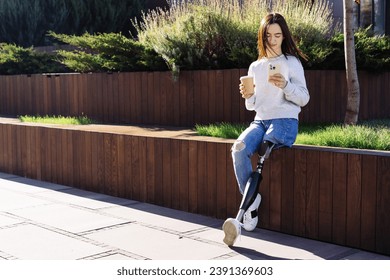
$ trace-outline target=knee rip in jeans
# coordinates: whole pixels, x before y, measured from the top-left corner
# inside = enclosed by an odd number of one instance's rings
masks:
[[[246,145],[244,141],[240,140],[238,140],[233,144],[232,151],[233,152],[239,152],[245,149]]]

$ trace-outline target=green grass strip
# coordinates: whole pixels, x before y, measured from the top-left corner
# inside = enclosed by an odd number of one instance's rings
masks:
[[[32,116],[26,115],[24,116],[19,116],[18,119],[23,122],[44,123],[48,124],[79,125],[85,125],[93,123],[93,121],[87,117],[85,116],[76,117],[62,116]]]
[[[390,151],[390,119],[384,119],[362,122],[355,126],[345,126],[341,124],[304,125],[300,124],[299,131],[295,144],[302,144],[320,146],[351,148]],[[195,129],[199,135],[225,138],[230,139],[236,139],[247,126],[244,124],[240,124],[218,123],[220,124],[200,125],[196,125]]]

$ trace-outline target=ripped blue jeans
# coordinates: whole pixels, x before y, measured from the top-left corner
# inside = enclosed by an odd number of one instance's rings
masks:
[[[248,128],[246,128],[234,143],[231,150],[232,153],[233,165],[236,178],[241,194],[243,194],[245,189],[246,184],[253,170],[252,167],[251,158],[257,151],[262,142],[267,140],[275,144],[274,149],[286,146],[287,147],[291,147],[295,141],[298,131],[298,120],[291,118],[285,118],[283,119],[275,119],[262,121],[258,120],[253,121]]]

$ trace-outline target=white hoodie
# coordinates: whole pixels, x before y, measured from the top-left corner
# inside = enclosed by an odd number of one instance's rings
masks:
[[[247,110],[256,111],[255,120],[265,120],[283,118],[292,118],[297,119],[302,107],[306,105],[310,98],[306,85],[306,82],[302,65],[300,61],[294,56],[288,55],[287,57],[283,55],[273,58],[263,58],[252,63],[247,74],[254,77],[255,93],[252,97],[248,98],[245,103]],[[288,82],[285,88],[281,89],[268,82],[268,71],[270,62],[272,64],[280,64],[282,74]]]

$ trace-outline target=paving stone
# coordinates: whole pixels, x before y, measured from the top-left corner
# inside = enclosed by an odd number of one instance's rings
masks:
[[[55,232],[33,225],[26,224],[18,226],[0,230],[0,248],[2,252],[4,252],[17,259],[28,260],[75,260],[86,256],[101,253],[108,249],[70,237],[60,233]]]
[[[106,216],[96,212],[79,209],[67,205],[57,204],[53,204],[49,205],[40,205],[33,207],[9,211],[13,214],[35,222],[48,225],[60,229],[74,233],[77,233],[94,230],[128,222],[128,220]]]

